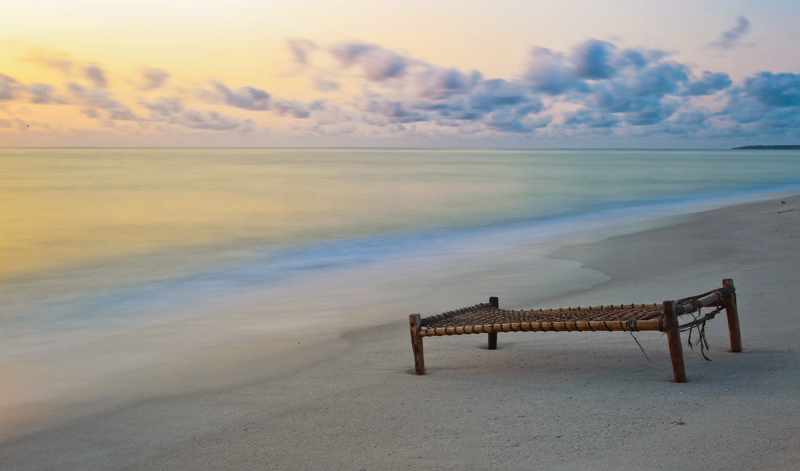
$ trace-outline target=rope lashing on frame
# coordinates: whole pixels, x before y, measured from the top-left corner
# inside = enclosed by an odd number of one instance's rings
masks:
[[[685,298],[675,301],[676,305],[676,316],[690,313],[715,302],[721,302],[725,297],[732,296],[735,303],[735,289],[730,286],[727,287],[719,288],[705,293],[687,298]],[[711,297],[711,295],[717,295],[717,300],[706,299]],[[687,305],[692,306],[688,309],[685,309]]]
[[[722,300],[729,296],[733,298],[735,304],[735,289],[732,287],[722,287],[724,288],[714,290],[695,296],[676,301],[676,311],[673,322],[677,322],[678,316],[688,314],[692,316],[693,320],[678,327],[679,332],[689,332],[687,343],[692,350],[695,345],[700,345],[701,354],[705,360],[710,361],[712,360],[706,356],[705,351],[709,349],[705,330],[706,322],[712,319],[726,307]],[[704,315],[702,313],[702,308],[714,303],[719,303],[715,310]],[[698,337],[694,344],[692,342],[692,335],[696,329]],[[712,295],[717,295],[717,300],[707,300]],[[701,299],[708,301],[708,304],[703,303]],[[685,306],[690,306],[689,310]],[[668,324],[666,328],[671,327]]]
[[[720,309],[713,313],[714,315],[724,308],[723,299],[728,296],[732,297],[734,304],[736,300],[735,289],[732,287],[726,287],[714,290],[695,296],[689,298],[685,298],[675,301],[676,306],[675,310],[675,314],[671,322],[664,324],[661,329],[663,331],[669,330],[677,321],[678,317],[682,315],[690,314],[712,304],[719,303]],[[678,326],[681,331],[685,330],[689,324]],[[708,299],[711,295],[716,295],[717,299]]]
[[[698,337],[694,344],[700,346],[701,354],[705,360],[710,361],[712,360],[706,356],[705,351],[709,349],[705,331],[706,322],[713,319],[716,315],[724,309],[724,306],[719,306],[718,308],[708,314],[702,315],[702,313],[699,309],[696,316],[692,313],[693,320],[679,327],[679,331],[682,332],[689,331],[688,340],[687,339],[688,345],[693,350],[692,338],[692,334],[696,329],[698,333]]]

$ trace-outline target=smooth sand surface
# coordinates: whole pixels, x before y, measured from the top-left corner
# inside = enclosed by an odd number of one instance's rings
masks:
[[[69,420],[6,438],[0,445],[0,470],[91,470],[95,469],[190,470],[282,469],[301,470],[491,469],[594,470],[796,470],[800,459],[800,372],[797,352],[799,335],[800,198],[791,198],[781,205],[774,201],[726,208],[693,216],[690,222],[557,250],[552,256],[579,261],[610,276],[611,280],[586,291],[539,303],[536,307],[660,301],[692,295],[719,286],[723,278],[733,278],[737,288],[744,353],[730,354],[724,315],[707,325],[711,363],[685,346],[688,384],[673,383],[666,338],[657,333],[642,332],[636,335],[650,358],[649,362],[627,333],[512,333],[499,335],[497,351],[487,351],[485,335],[432,338],[424,341],[428,375],[415,377],[406,318],[394,324],[351,332],[336,341],[323,341],[299,358],[274,357],[271,366],[246,365],[254,377],[236,384],[121,402],[88,415],[77,413]],[[463,306],[485,301],[465,298]]]

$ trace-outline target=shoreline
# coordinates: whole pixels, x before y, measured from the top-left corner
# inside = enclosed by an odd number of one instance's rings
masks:
[[[442,469],[529,469],[533,463],[545,469],[708,469],[722,469],[735,463],[748,469],[788,469],[800,458],[793,428],[800,425],[792,412],[798,408],[797,334],[793,321],[796,249],[800,199],[794,196],[783,205],[768,201],[727,207],[693,215],[689,221],[557,249],[551,257],[582,262],[584,268],[602,272],[611,278],[586,290],[542,300],[532,307],[663,301],[717,288],[722,278],[733,278],[738,289],[745,354],[725,353],[725,319],[709,323],[710,363],[704,362],[697,351],[685,350],[689,384],[672,384],[665,340],[659,336],[637,336],[652,360],[646,362],[630,337],[610,334],[503,334],[496,353],[484,349],[485,335],[434,339],[425,343],[429,375],[414,377],[406,321],[348,331],[336,339],[325,340],[303,361],[295,359],[278,372],[254,359],[242,368],[242,377],[257,369],[256,378],[228,386],[143,398],[0,441],[0,461],[10,463],[6,469],[39,469],[58,464],[59,469],[248,469],[268,466],[308,469],[394,469],[411,465]],[[761,322],[760,306],[768,305],[774,309],[770,322]],[[680,445],[685,452],[677,457],[671,451]]]

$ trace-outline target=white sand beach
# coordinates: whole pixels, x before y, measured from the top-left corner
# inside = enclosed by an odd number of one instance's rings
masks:
[[[396,323],[349,332],[337,339],[310,339],[297,334],[266,346],[240,345],[193,359],[193,364],[164,366],[162,372],[147,372],[147,378],[160,377],[161,395],[130,393],[138,378],[132,377],[103,386],[109,391],[119,388],[118,399],[93,408],[88,405],[20,411],[20,415],[39,418],[6,433],[0,445],[0,470],[395,470],[399,469],[608,470],[793,470],[800,461],[800,363],[798,359],[798,297],[800,254],[800,197],[725,208],[682,218],[678,224],[556,250],[552,257],[576,261],[611,278],[593,288],[528,307],[548,307],[660,301],[694,295],[717,287],[725,277],[736,283],[744,353],[730,353],[724,316],[707,324],[711,363],[684,346],[688,384],[673,383],[666,338],[651,331],[636,335],[650,358],[649,362],[628,333],[500,333],[496,352],[487,350],[485,334],[425,339],[427,375],[415,376],[406,316],[397,317]],[[465,299],[453,309],[487,300]]]

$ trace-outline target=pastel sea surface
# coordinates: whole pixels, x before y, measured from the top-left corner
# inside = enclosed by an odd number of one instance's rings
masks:
[[[545,298],[591,287],[608,279],[604,274],[581,268],[577,262],[547,259],[547,252],[558,245],[652,227],[667,217],[800,192],[800,151],[350,149],[26,149],[0,148],[0,376],[0,425],[5,412],[54,400],[99,383],[229,346],[282,338],[301,339],[400,320],[414,311],[428,315],[479,302],[497,294],[505,307],[525,306]]]

